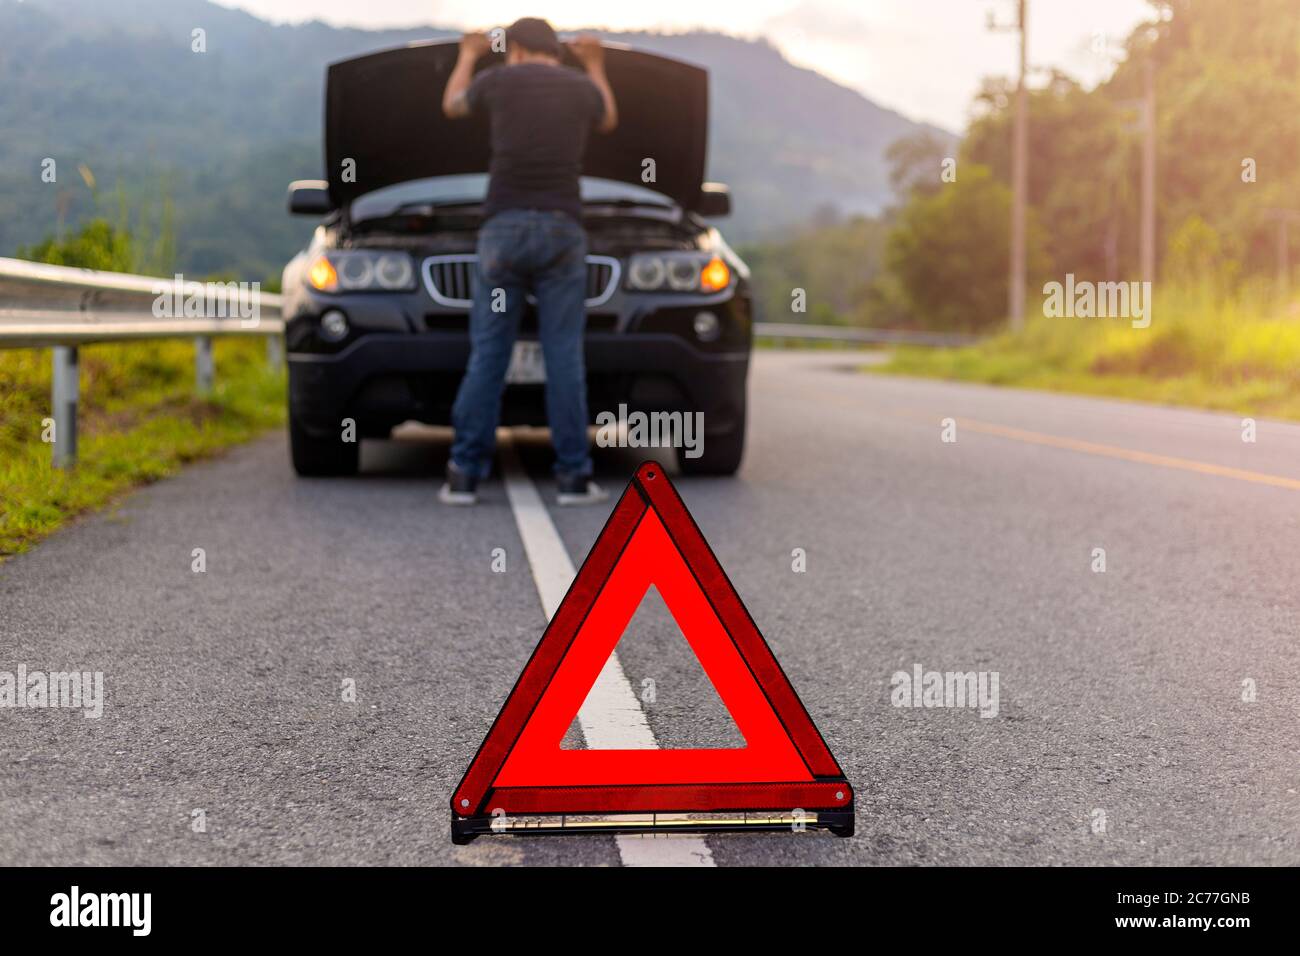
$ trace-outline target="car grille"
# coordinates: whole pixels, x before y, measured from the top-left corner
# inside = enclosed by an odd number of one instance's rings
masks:
[[[473,254],[452,254],[427,257],[423,264],[422,271],[425,287],[432,299],[440,305],[453,308],[469,308],[472,301],[474,267],[478,257]],[[589,254],[586,258],[587,270],[586,297],[585,304],[588,309],[604,305],[613,295],[621,274],[621,264],[617,258]]]

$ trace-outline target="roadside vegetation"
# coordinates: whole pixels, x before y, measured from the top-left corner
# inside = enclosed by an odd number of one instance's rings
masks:
[[[133,487],[163,478],[188,462],[211,455],[283,422],[284,413],[284,374],[269,367],[263,340],[219,339],[215,341],[215,390],[201,399],[195,392],[194,345],[187,340],[93,345],[80,349],[81,379],[78,464],[67,471],[52,468],[52,447],[43,440],[44,420],[51,416],[51,359],[49,349],[0,349],[0,561],[24,550],[74,516],[105,505]],[[26,256],[76,266],[129,270],[135,262],[128,236],[98,220],[67,241],[49,241]]]
[[[1166,287],[1155,292],[1151,327],[1135,330],[1127,320],[1031,317],[1022,335],[1004,333],[973,346],[956,349],[900,348],[886,364],[866,367],[872,373],[903,374],[1184,405],[1255,416],[1300,419],[1300,315],[1282,310],[1259,284],[1225,299],[1196,288]]]
[[[1300,418],[1300,299],[1293,265],[1300,255],[1300,74],[1300,23],[1292,0],[1151,0],[1151,18],[1126,37],[1104,37],[1098,53],[1117,63],[1111,78],[1090,90],[1060,72],[1032,82],[1029,93],[1027,325],[1019,335],[1006,332],[1014,82],[989,78],[973,104],[971,125],[955,149],[923,132],[896,142],[888,152],[896,204],[869,223],[823,225],[809,239],[818,272],[756,274],[762,319],[971,332],[989,337],[978,345],[952,350],[902,349],[874,372],[919,375],[1200,406],[1255,415]],[[1145,135],[1140,109],[1148,73],[1154,78],[1157,258],[1150,328],[1133,328],[1128,316],[1095,318],[1048,316],[1048,283],[1131,283],[1139,280],[1141,154]],[[791,286],[809,285],[807,314],[790,313]]]

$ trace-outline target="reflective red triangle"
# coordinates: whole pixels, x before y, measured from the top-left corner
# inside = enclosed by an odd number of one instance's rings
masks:
[[[657,463],[647,461],[636,472],[547,629],[452,798],[452,811],[460,817],[484,816],[500,809],[508,814],[548,814],[825,809],[843,810],[851,806],[852,789],[668,478]],[[652,583],[656,587],[744,739],[744,747],[717,749],[629,750],[563,750],[562,739]]]

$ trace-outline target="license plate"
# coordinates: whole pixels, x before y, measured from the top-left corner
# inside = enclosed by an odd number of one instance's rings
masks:
[[[519,341],[514,344],[511,361],[507,371],[506,380],[508,384],[543,384],[546,380],[546,376],[542,350],[539,342]]]

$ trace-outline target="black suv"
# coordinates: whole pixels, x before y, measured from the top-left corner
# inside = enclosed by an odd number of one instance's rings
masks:
[[[487,126],[482,118],[449,120],[437,108],[457,51],[456,43],[434,41],[385,51],[330,65],[326,87],[325,157],[329,181],[294,182],[289,191],[290,212],[325,216],[310,244],[287,265],[283,275],[292,460],[298,475],[349,475],[357,470],[359,441],[342,438],[384,437],[406,419],[445,425],[468,358],[467,322],[489,152]],[[685,473],[734,474],[742,459],[746,416],[746,382],[752,339],[748,268],[704,219],[729,213],[727,188],[704,182],[708,101],[706,70],[624,47],[607,46],[606,67],[621,113],[617,131],[591,137],[582,182],[585,227],[589,237],[586,354],[590,414],[645,412],[703,413],[704,442],[698,458],[676,452]],[[503,400],[502,424],[544,425],[544,369],[536,339],[536,313],[524,314]]]

